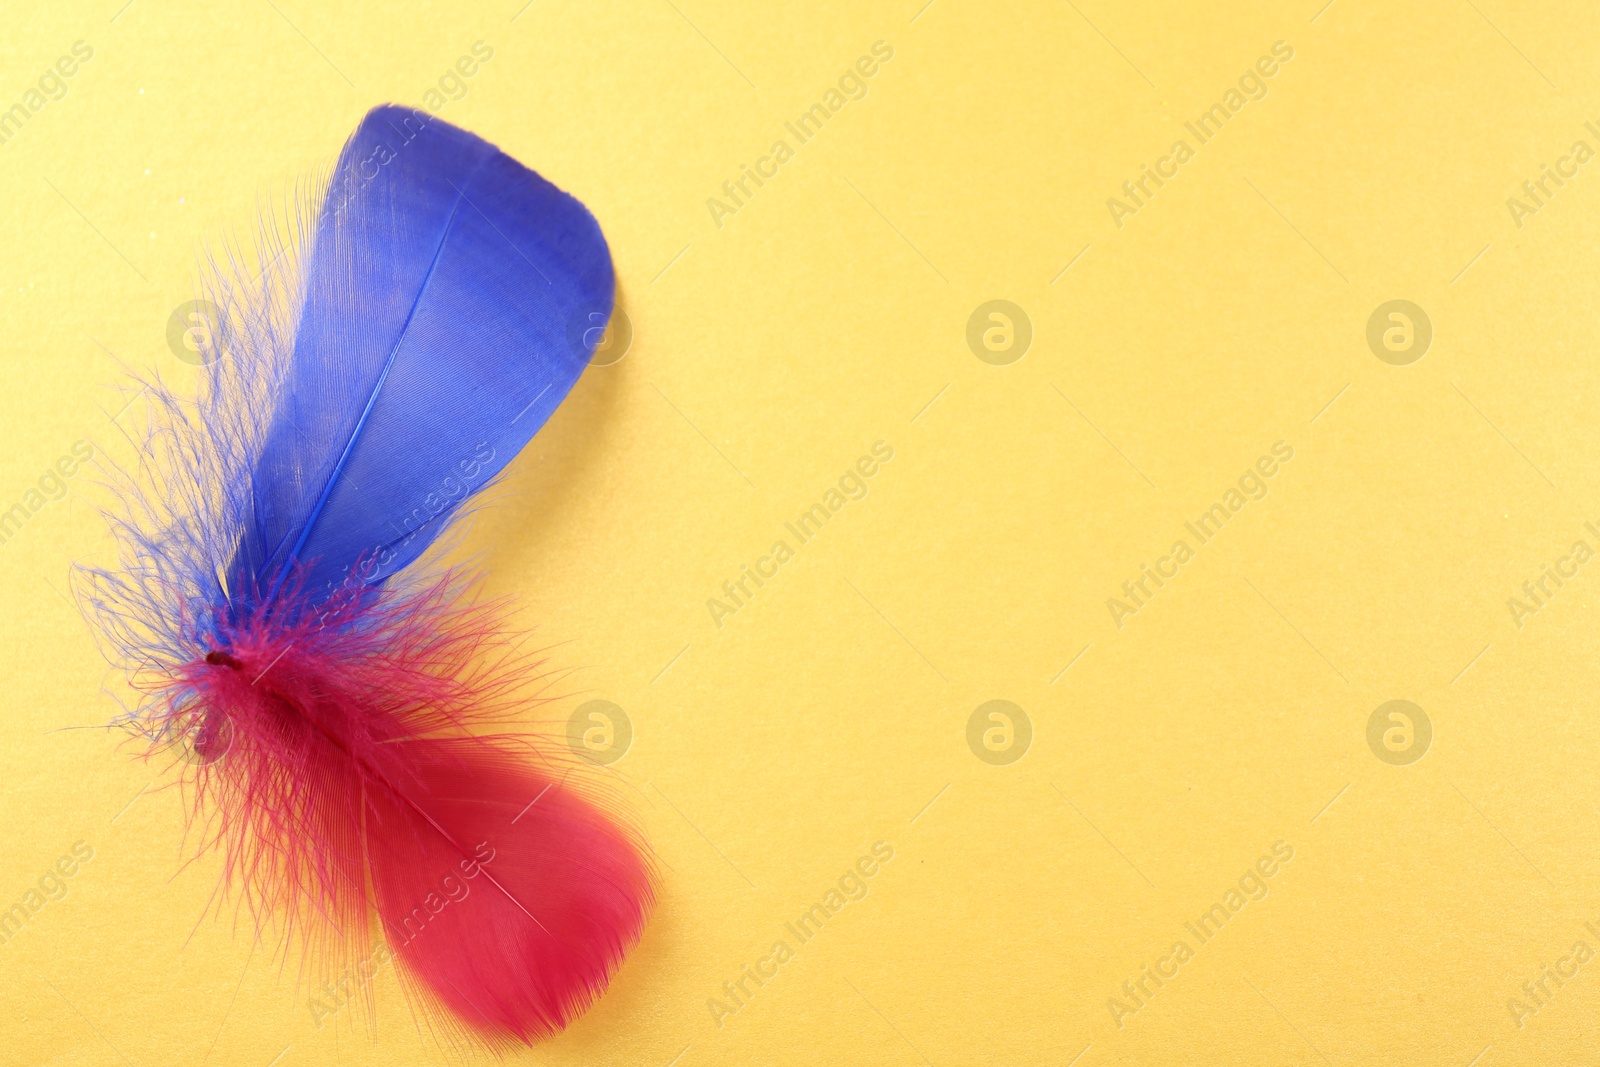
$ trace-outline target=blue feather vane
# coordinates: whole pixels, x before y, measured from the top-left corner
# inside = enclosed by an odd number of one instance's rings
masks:
[[[615,292],[609,248],[583,204],[480,138],[424,113],[386,105],[370,112],[350,138],[316,204],[264,238],[259,272],[232,259],[214,270],[206,293],[217,309],[197,398],[148,381],[153,413],[136,471],[112,470],[118,502],[106,512],[119,556],[114,566],[79,568],[78,592],[112,659],[127,670],[138,698],[124,717],[160,753],[175,753],[206,847],[221,853],[226,880],[263,924],[277,923],[303,943],[311,966],[334,972],[393,959],[408,989],[443,1027],[497,1044],[545,1037],[564,1026],[603,990],[640,934],[653,900],[654,872],[636,835],[560,756],[512,725],[535,702],[540,670],[508,640],[500,606],[473,596],[472,573],[439,563],[439,538],[545,423],[585,368]]]

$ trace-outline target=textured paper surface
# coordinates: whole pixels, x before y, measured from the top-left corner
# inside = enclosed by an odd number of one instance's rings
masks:
[[[662,859],[661,907],[611,989],[568,1033],[512,1060],[556,1064],[1558,1064],[1591,1058],[1600,995],[1595,583],[1600,582],[1595,278],[1600,275],[1600,17],[1575,5],[1356,1],[1132,6],[1106,2],[740,5],[707,0],[362,5],[104,0],[7,9],[0,124],[5,354],[0,508],[23,507],[1,550],[6,694],[0,906],[23,905],[22,929],[0,947],[0,1007],[7,1063],[412,1064],[443,1062],[384,971],[373,1030],[228,921],[201,920],[219,872],[212,857],[184,868],[180,796],[104,732],[116,688],[67,596],[68,565],[104,548],[74,444],[127,458],[116,357],[185,380],[182,336],[197,256],[332,159],[361,114],[383,100],[423,106],[490,139],[587,202],[611,241],[632,338],[619,362],[591,368],[470,533],[498,592],[515,592],[568,677],[549,718],[612,702],[613,775]]]

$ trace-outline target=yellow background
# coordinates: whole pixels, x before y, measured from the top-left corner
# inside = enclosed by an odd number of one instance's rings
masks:
[[[336,5],[297,0],[102,0],[6,8],[0,106],[10,106],[78,39],[95,55],[0,153],[5,386],[0,392],[0,507],[10,507],[79,438],[126,457],[115,358],[183,377],[165,333],[207,242],[250,231],[259,207],[332,158],[368,106],[422,97],[480,39],[495,53],[439,115],[487,137],[587,202],[607,232],[635,339],[621,363],[593,368],[511,471],[502,504],[472,528],[498,589],[519,594],[568,678],[552,718],[599,697],[625,708],[636,736],[613,772],[664,864],[660,909],[606,997],[566,1033],[512,1059],[553,1064],[1559,1064],[1594,1056],[1600,963],[1587,965],[1518,1026],[1506,1002],[1600,923],[1596,562],[1517,626],[1506,602],[1600,520],[1598,308],[1600,163],[1590,162],[1519,228],[1505,203],[1600,120],[1600,13],[1510,0],[1176,4],[658,0]],[[0,548],[4,724],[0,906],[11,904],[80,839],[96,855],[0,954],[0,1060],[11,1064],[403,1064],[442,1062],[385,973],[373,1032],[351,1011],[316,1027],[296,971],[229,921],[200,920],[217,880],[214,858],[183,869],[179,795],[105,732],[115,687],[66,593],[69,564],[104,548],[87,473]],[[714,626],[706,604],[879,439],[895,457],[744,609]],[[1121,629],[1105,605],[1278,440],[1295,458]],[[895,56],[720,229],[705,204],[880,39]],[[717,1025],[707,1005],[880,839],[895,858],[740,1010]],[[1380,761],[1365,739],[1369,715],[1392,699],[1415,701],[1432,721],[1432,749],[1406,767]],[[1367,317],[1392,298],[1421,305],[1435,334],[1421,361],[1394,367],[1367,347]],[[967,347],[967,317],[992,298],[1023,307],[1035,334],[1023,359],[995,367]],[[990,766],[967,747],[968,717],[993,698],[1025,708],[1034,737],[1020,762]],[[1295,57],[1203,148],[1183,130],[1279,40]],[[1295,855],[1207,945],[1184,930],[1280,839]],[[1105,202],[1183,136],[1198,152],[1146,207],[1116,227]],[[1139,1012],[1114,1020],[1106,1002],[1183,938],[1196,954]]]

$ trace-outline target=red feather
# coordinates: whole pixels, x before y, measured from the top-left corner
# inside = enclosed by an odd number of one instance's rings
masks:
[[[526,738],[483,732],[525,708],[539,671],[505,640],[496,608],[468,604],[459,580],[448,574],[431,586],[404,592],[350,589],[306,612],[292,588],[252,619],[211,621],[228,652],[202,651],[164,684],[170,736],[188,736],[197,760],[195,818],[215,817],[229,881],[241,887],[259,916],[281,915],[323,959],[367,955],[372,936],[382,936],[412,989],[446,1008],[489,1042],[536,1039],[562,1028],[599,994],[639,935],[653,899],[652,872],[635,837],[577,785],[572,768]]]

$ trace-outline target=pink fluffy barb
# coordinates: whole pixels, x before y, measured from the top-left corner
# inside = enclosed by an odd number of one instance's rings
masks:
[[[501,641],[493,611],[462,605],[449,578],[417,594],[351,592],[310,610],[294,610],[297,593],[252,619],[214,622],[193,662],[176,669],[166,693],[167,737],[180,732],[193,739],[197,813],[214,818],[229,881],[241,887],[258,915],[284,918],[322,958],[372,958],[367,942],[374,925],[411,987],[491,1043],[541,1038],[560,1030],[597,998],[639,935],[653,900],[653,873],[634,837],[551,763],[532,760],[528,743],[472,731],[526,709],[536,670]]]

